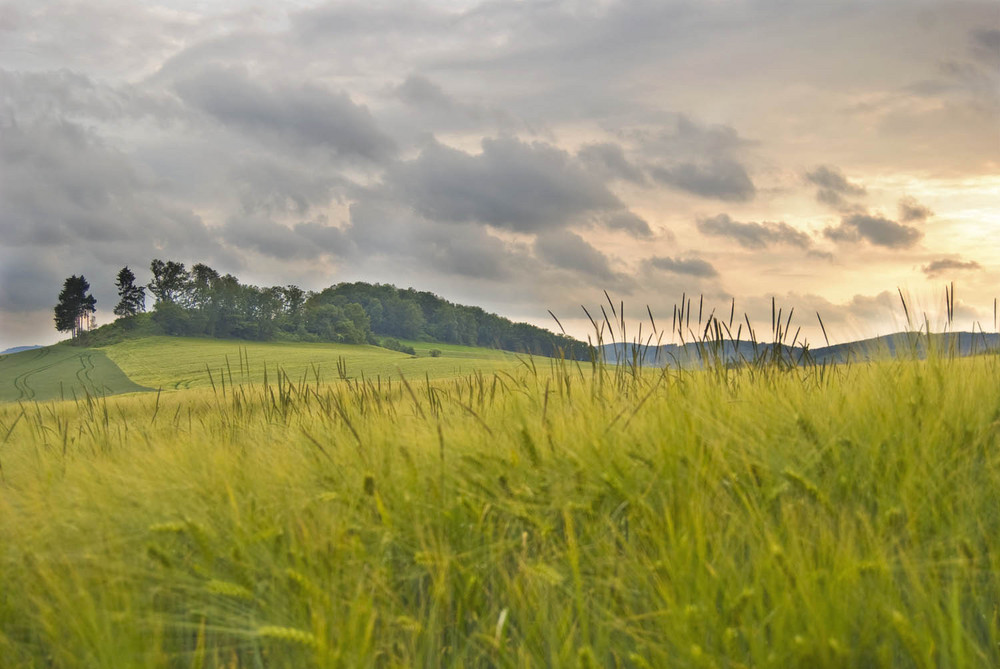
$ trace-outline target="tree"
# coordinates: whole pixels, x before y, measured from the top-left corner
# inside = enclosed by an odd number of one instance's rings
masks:
[[[125,265],[117,275],[116,284],[120,300],[112,312],[116,315],[126,317],[135,315],[145,310],[145,287],[135,285],[135,274]]]
[[[65,280],[63,288],[59,295],[57,304],[54,309],[56,330],[62,332],[71,332],[74,339],[89,326],[91,316],[96,310],[96,299],[88,293],[90,285],[84,277],[73,275]]]
[[[187,281],[187,274],[183,263],[178,263],[171,261],[165,262],[155,258],[151,263],[150,267],[153,277],[148,287],[159,302],[175,302],[177,297],[183,292]]]

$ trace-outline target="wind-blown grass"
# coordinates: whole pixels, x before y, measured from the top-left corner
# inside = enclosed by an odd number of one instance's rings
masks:
[[[1000,667],[1000,358],[992,355],[958,360],[893,361],[826,368],[752,367],[706,371],[619,370],[525,359],[517,370],[442,380],[351,381],[328,386],[280,376],[259,384],[68,403],[0,406],[0,654],[9,667],[438,667],[504,666],[741,667]]]

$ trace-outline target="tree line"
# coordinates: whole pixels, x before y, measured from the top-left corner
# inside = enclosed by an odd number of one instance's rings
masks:
[[[147,285],[137,284],[135,275],[126,265],[116,276],[119,301],[114,309],[122,328],[130,329],[142,322],[150,333],[266,341],[275,340],[317,341],[398,346],[396,339],[449,343],[587,360],[590,354],[588,345],[526,323],[516,323],[477,307],[457,305],[429,292],[397,288],[389,284],[341,283],[318,292],[306,291],[294,285],[262,287],[242,283],[233,274],[222,274],[201,262],[187,268],[183,263],[154,259],[149,266],[152,278]],[[78,337],[86,328],[97,306],[84,276],[67,278],[55,309],[56,328]],[[146,314],[147,290],[154,300],[152,311]]]

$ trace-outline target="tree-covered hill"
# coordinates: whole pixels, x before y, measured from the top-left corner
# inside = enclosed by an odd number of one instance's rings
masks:
[[[200,336],[261,341],[281,340],[373,344],[405,349],[398,339],[485,347],[549,356],[587,359],[590,355],[589,345],[526,323],[518,323],[476,307],[455,304],[429,292],[385,284],[342,283],[317,292],[307,292],[295,285],[264,287],[245,284],[231,274],[222,275],[201,262],[188,269],[180,262],[156,260],[151,263],[153,278],[147,287],[156,301],[150,313],[136,312],[91,332],[81,339],[85,343],[99,345],[135,336],[162,335]]]

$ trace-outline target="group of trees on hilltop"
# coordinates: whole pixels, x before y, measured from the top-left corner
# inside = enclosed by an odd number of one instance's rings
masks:
[[[342,283],[317,292],[307,292],[295,285],[260,287],[241,283],[233,274],[222,274],[200,262],[187,269],[183,263],[155,259],[150,263],[151,281],[144,286],[136,284],[136,276],[126,265],[116,276],[119,301],[114,310],[126,327],[145,311],[146,289],[155,300],[149,319],[154,330],[163,334],[258,340],[280,339],[379,344],[378,337],[493,347],[507,350],[586,359],[590,349],[577,341],[525,323],[516,323],[478,308],[453,304],[431,293],[399,288],[386,284]],[[67,278],[55,310],[57,330],[72,332],[75,337],[88,326],[97,305],[84,276]]]

